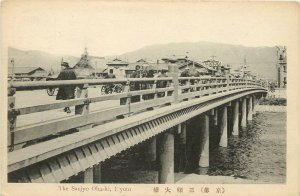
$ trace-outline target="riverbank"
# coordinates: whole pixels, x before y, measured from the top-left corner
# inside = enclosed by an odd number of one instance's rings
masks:
[[[287,110],[287,106],[273,105],[259,105],[255,106],[255,111],[258,112],[286,112]]]

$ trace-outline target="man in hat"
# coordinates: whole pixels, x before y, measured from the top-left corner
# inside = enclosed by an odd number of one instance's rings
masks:
[[[56,98],[56,100],[63,100],[74,99],[75,97],[75,90],[76,86],[61,86],[58,91]],[[77,78],[75,72],[70,68],[68,63],[66,62],[64,62],[61,64],[62,70],[58,76],[57,80],[76,80]],[[71,113],[71,111],[69,107],[65,107],[64,110],[65,112],[70,113]]]
[[[188,67],[186,67],[184,71],[181,73],[180,77],[190,77],[190,73],[189,72],[190,68]]]

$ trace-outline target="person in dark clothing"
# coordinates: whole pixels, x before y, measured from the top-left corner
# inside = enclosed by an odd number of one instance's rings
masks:
[[[113,74],[113,69],[110,69],[109,72],[109,74],[105,76],[105,79],[112,79],[116,78],[115,74]],[[107,87],[106,89],[110,90],[111,92],[112,93],[114,85],[113,83],[109,83],[111,84],[107,84],[106,88]]]
[[[136,70],[132,73],[131,78],[142,78],[142,71],[140,66],[138,65],[136,65],[135,69]]]
[[[115,74],[113,74],[113,69],[110,69],[109,72],[109,74],[105,76],[105,79],[111,79],[116,78]]]
[[[57,92],[56,100],[63,100],[74,99],[75,97],[75,90],[76,86],[61,86],[63,87],[59,87],[58,94]],[[59,75],[58,74],[57,80],[76,80],[77,78],[75,72],[70,68],[68,63],[66,62],[64,62],[61,64],[62,70]],[[71,113],[71,111],[69,107],[65,107],[64,110],[65,112],[70,113]]]
[[[187,66],[184,71],[181,73],[180,77],[190,77],[189,69]]]

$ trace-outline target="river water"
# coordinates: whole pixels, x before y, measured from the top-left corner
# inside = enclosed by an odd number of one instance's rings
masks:
[[[286,178],[286,113],[279,112],[277,113],[257,113],[253,120],[252,124],[250,124],[247,132],[245,135],[238,137],[230,137],[229,139],[228,148],[215,148],[211,149],[210,166],[208,172],[209,175],[220,175],[231,176],[253,180],[264,183],[284,183]]]
[[[229,137],[228,148],[223,148],[211,142],[210,145],[210,167],[205,170],[201,170],[197,169],[190,172],[195,174],[204,173],[210,176],[230,176],[236,178],[248,179],[251,183],[285,183],[286,175],[286,113],[258,113],[254,116],[253,121],[248,127],[247,132],[239,136]],[[102,183],[157,183],[158,173],[154,168],[145,162],[145,144],[140,144],[102,163]],[[175,179],[180,175],[175,173]]]

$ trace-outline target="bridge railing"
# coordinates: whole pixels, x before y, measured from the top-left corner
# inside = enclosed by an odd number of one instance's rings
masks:
[[[204,96],[237,89],[252,88],[266,89],[265,82],[246,79],[223,77],[179,77],[173,74],[173,77],[157,78],[141,78],[119,79],[93,79],[75,80],[53,81],[25,82],[13,82],[8,85],[8,146],[10,150],[21,148],[25,147],[34,143],[39,142],[63,135],[67,130],[80,131],[92,126],[96,123],[123,117],[126,115],[164,105]],[[58,101],[54,103],[23,107],[15,107],[15,99],[14,95],[15,91],[20,91],[33,90],[62,87],[63,86],[78,86],[76,99]],[[49,111],[71,106],[75,106],[75,114],[58,119],[46,121],[24,126],[16,127],[16,120],[23,115]],[[94,97],[88,97],[88,91],[89,87],[109,84],[114,84],[116,83],[121,84],[125,86],[124,91],[120,93],[105,95]],[[90,109],[93,104],[110,100],[118,100],[120,104],[116,107],[112,107],[101,110],[91,111]],[[165,84],[157,85],[162,82]],[[135,87],[139,85],[138,89]]]

